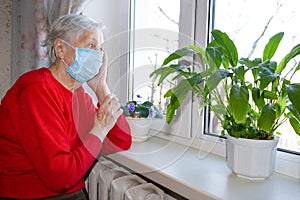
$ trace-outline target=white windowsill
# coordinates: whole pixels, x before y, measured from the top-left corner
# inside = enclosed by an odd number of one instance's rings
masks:
[[[133,143],[130,150],[109,155],[110,158],[132,170],[173,191],[181,195],[186,198],[198,200],[201,199],[225,199],[232,200],[262,199],[266,200],[299,199],[300,195],[300,183],[299,179],[275,173],[268,179],[264,181],[250,181],[236,177],[228,168],[224,157],[210,154],[201,159],[198,158],[198,153],[195,149],[166,140],[155,137],[153,137],[145,142]]]

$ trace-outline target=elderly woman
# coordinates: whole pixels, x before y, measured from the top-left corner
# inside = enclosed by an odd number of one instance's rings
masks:
[[[87,199],[84,182],[84,177],[101,151],[106,154],[128,149],[131,143],[130,129],[123,115],[117,98],[111,94],[106,82],[107,67],[106,56],[102,48],[103,38],[100,25],[84,15],[66,15],[57,20],[53,25],[45,42],[53,62],[49,68],[42,68],[28,72],[21,76],[7,93],[1,102],[0,111],[0,199],[18,198],[27,199],[53,197],[50,199]],[[98,98],[98,103],[95,107],[90,97],[86,94],[82,86],[85,81],[90,86]]]

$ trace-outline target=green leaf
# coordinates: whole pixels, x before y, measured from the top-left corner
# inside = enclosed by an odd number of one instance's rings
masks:
[[[159,86],[165,79],[165,78],[173,73],[177,73],[176,72],[180,74],[181,73],[181,69],[185,68],[187,66],[185,66],[181,64],[174,64],[170,65],[166,67],[162,67],[155,70],[155,71],[150,74],[150,77],[155,76],[153,75],[160,76],[158,83]]]
[[[288,94],[288,96],[293,106],[298,113],[300,113],[300,102],[299,104],[300,96],[300,84],[288,84],[290,85],[286,85],[286,90]]]
[[[260,74],[259,72],[260,79],[259,77],[260,87],[259,85],[260,89],[260,90],[264,90],[269,84],[277,78],[279,77],[279,74],[272,72],[272,70],[268,68],[264,68],[262,72]]]
[[[193,86],[194,86],[200,83],[201,79],[202,80],[200,76],[196,76],[189,79],[184,79],[180,81],[178,85],[167,91],[167,93],[165,93],[164,97],[171,97],[169,105],[167,107],[166,119],[167,123],[171,123],[172,119],[173,120],[175,113],[175,112],[185,99],[186,98],[189,91],[192,90]]]
[[[258,79],[259,69],[255,68],[251,68],[251,70],[254,80],[257,80]]]
[[[173,88],[169,89],[164,95],[164,98],[171,97],[173,93]]]
[[[238,54],[237,49],[233,41],[229,38],[227,34],[222,32],[219,30],[213,30],[211,33],[218,45],[220,45],[223,49],[226,56],[232,66],[236,66],[238,62]]]
[[[292,113],[295,118],[297,118],[298,121],[300,121],[300,113],[295,109],[293,105],[292,106],[291,104],[287,106],[288,110]]]
[[[130,116],[131,114],[129,108],[128,109],[127,105],[123,106],[122,105],[123,114],[126,116]]]
[[[249,95],[247,87],[243,86],[235,85],[231,88],[230,93],[229,106],[233,116],[234,120],[237,124],[245,123],[247,114],[248,106]]]
[[[217,69],[219,68],[222,62],[222,57],[220,51],[221,47],[217,46],[207,46],[206,51],[206,52],[208,55],[208,56],[210,63],[214,63]],[[210,67],[213,65],[209,65]]]
[[[166,122],[169,124],[172,122],[175,116],[175,110],[171,104],[170,103],[167,107],[166,116]]]
[[[260,111],[262,110],[265,105],[265,102],[263,97],[261,96],[259,88],[255,87],[253,87],[252,90],[252,97],[256,106],[257,106]]]
[[[263,93],[263,97],[267,99],[276,100],[278,99],[278,96],[273,92],[266,90],[264,90]]]
[[[241,58],[239,61],[240,64],[247,66],[247,69],[245,71],[251,70],[254,80],[256,80],[258,76],[259,70],[260,69],[257,69],[261,63],[262,62],[261,58],[257,58],[253,60],[249,60],[248,58]]]
[[[217,87],[221,80],[222,80],[230,75],[226,70],[222,69],[221,69],[215,73],[211,74],[211,75],[206,81],[206,85],[209,91],[211,91]]]
[[[138,112],[140,115],[140,117],[145,118],[147,118],[149,114],[149,109],[146,107],[141,106],[137,106],[135,112]]]
[[[240,66],[238,67],[234,67],[233,70],[238,79],[242,80],[244,83],[245,77],[244,79],[245,73],[245,71],[244,66]]]
[[[214,68],[209,68],[211,67],[207,68],[207,69],[202,71],[198,73],[201,77],[207,77],[209,76],[214,72],[216,71],[212,69]]]
[[[137,101],[133,100],[130,101],[129,102],[128,100],[127,105],[131,103],[134,103],[132,104],[137,105]]]
[[[300,68],[300,62],[299,62],[293,73],[296,73]]]
[[[148,109],[150,109],[153,105],[153,103],[149,101],[146,101],[141,104],[140,105]]]
[[[263,61],[268,60],[270,60],[274,55],[284,35],[284,33],[283,32],[279,32],[269,39],[269,41],[265,47],[263,53]]]
[[[171,54],[164,60],[163,65],[164,66],[171,62],[172,61],[183,57],[191,53],[193,53],[193,50],[185,48],[184,48],[177,50],[173,53]]]
[[[277,74],[278,73],[281,73],[285,68],[287,64],[291,59],[300,54],[300,44],[297,44],[297,45],[293,47],[291,51],[281,60],[276,69]]]
[[[276,110],[272,104],[269,103],[262,109],[261,114],[258,120],[258,125],[259,129],[265,131],[265,132],[270,133],[271,131],[276,118]]]
[[[190,49],[197,53],[197,54],[199,57],[199,58],[203,59],[203,60],[206,64],[207,60],[206,62],[206,55],[205,50],[198,46],[194,45],[188,45],[190,46],[185,46],[186,49]]]
[[[282,94],[277,100],[277,104],[279,108],[280,112],[280,114],[283,113],[286,107],[286,97],[285,99],[286,95],[283,96]]]
[[[297,134],[300,136],[300,124],[298,120],[297,122],[297,119],[293,117],[290,117],[289,120],[291,125]]]
[[[239,61],[240,64],[245,65],[249,68],[256,66],[257,66],[262,63],[262,62],[261,58],[256,58],[253,60],[251,60],[247,58],[241,58]]]

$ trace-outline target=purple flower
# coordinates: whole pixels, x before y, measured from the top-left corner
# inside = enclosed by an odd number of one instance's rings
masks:
[[[149,111],[149,118],[154,118],[156,114],[156,111],[152,106]]]
[[[142,96],[138,94],[137,95],[136,94],[137,98],[142,98]]]
[[[129,103],[127,106],[130,111],[130,112],[134,112],[135,110],[135,104],[133,103]]]

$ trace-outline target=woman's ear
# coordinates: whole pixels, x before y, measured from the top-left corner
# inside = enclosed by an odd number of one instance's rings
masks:
[[[53,45],[55,53],[55,54],[58,60],[59,59],[63,59],[65,56],[66,51],[65,44],[60,38],[56,38],[54,41],[54,47]]]

